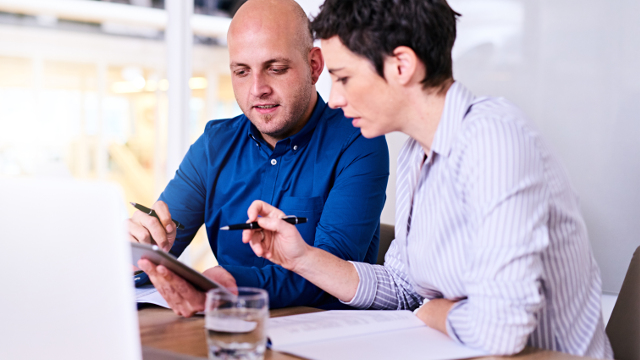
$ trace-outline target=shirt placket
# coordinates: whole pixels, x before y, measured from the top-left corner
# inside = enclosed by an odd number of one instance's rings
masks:
[[[273,203],[277,185],[278,177],[282,163],[283,155],[287,152],[288,145],[286,142],[282,141],[277,143],[275,148],[268,158],[265,167],[263,186],[261,194],[261,200],[273,205]]]
[[[407,251],[408,243],[408,238],[412,213],[413,203],[416,189],[416,185],[420,176],[421,161],[423,153],[418,144],[414,144],[417,148],[412,150],[412,153],[408,155],[409,159],[409,170],[407,176],[402,176],[397,195],[397,199],[404,199],[409,195],[407,201],[402,201],[398,202],[397,223],[396,233],[400,246],[400,253],[403,263],[408,267],[408,255]]]
[[[426,158],[423,151],[420,149],[415,156],[413,178],[415,179],[411,197],[410,206],[406,229],[407,229],[406,242],[406,246],[404,247],[405,255],[406,272],[413,284],[417,284],[413,279],[410,263],[409,247],[410,239],[412,235],[411,229],[413,228],[414,237],[417,231],[414,227],[413,220],[420,215],[414,212],[416,199],[420,199],[423,188],[423,184],[426,180],[431,164],[430,158]],[[419,222],[415,224],[418,226]]]

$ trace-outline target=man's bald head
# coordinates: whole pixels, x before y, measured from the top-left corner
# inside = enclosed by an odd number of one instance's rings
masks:
[[[324,62],[320,48],[313,48],[313,41],[310,30],[310,23],[301,7],[294,0],[248,0],[236,13],[231,23],[227,36],[232,84],[238,105],[272,148],[279,141],[298,132],[306,123],[311,116],[317,100],[315,85],[324,67]]]
[[[296,1],[292,0],[248,0],[240,7],[234,16],[230,25],[227,37],[228,42],[232,47],[233,38],[246,32],[265,32],[271,35],[290,40],[291,45],[298,47],[302,54],[306,55],[313,47],[313,37],[310,28],[310,22],[304,11]]]

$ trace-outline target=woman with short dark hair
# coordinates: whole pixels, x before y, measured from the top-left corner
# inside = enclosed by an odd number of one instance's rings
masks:
[[[256,254],[294,271],[351,306],[366,309],[416,309],[418,318],[459,342],[498,355],[514,354],[529,346],[597,358],[612,358],[612,350],[605,333],[600,307],[601,285],[600,273],[589,244],[586,227],[564,168],[547,146],[538,131],[519,109],[502,98],[478,98],[452,77],[451,51],[456,35],[456,14],[444,0],[327,0],[311,27],[321,41],[327,67],[334,81],[328,105],[342,109],[368,139],[398,130],[410,136],[398,157],[395,238],[385,258],[384,266],[345,261],[306,244],[293,226],[279,220],[284,213],[258,200],[248,209],[249,221],[257,220],[265,231],[245,230],[242,241],[250,243]]]

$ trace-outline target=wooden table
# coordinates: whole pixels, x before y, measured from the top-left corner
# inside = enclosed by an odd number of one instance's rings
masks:
[[[207,346],[204,331],[204,319],[201,315],[190,318],[177,317],[171,310],[157,307],[150,307],[138,311],[141,340],[142,346],[152,348],[160,349],[207,359]],[[522,353],[506,358],[521,360],[570,360],[587,359],[562,353],[531,348],[527,348]],[[275,317],[321,311],[323,310],[306,307],[289,308],[270,310],[271,317]],[[274,351],[266,350],[265,359],[282,360],[291,360],[300,358]],[[504,359],[504,357],[482,357],[481,360]]]

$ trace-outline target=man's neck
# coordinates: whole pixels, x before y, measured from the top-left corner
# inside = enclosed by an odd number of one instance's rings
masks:
[[[275,137],[262,133],[261,134],[263,138],[267,143],[272,150],[274,149],[278,141],[285,139],[296,134],[303,129],[311,117],[312,115],[318,100],[318,95],[316,91],[314,91],[310,101],[307,108],[305,112],[301,118],[292,129],[280,136]]]

